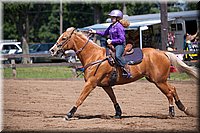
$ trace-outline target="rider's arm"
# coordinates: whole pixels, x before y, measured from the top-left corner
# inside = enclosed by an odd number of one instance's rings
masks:
[[[96,35],[97,34],[101,36],[105,36],[109,35],[109,30],[111,26],[111,25],[104,31],[96,31]]]
[[[190,40],[192,40],[197,36],[198,32],[196,34],[192,35],[191,36]]]

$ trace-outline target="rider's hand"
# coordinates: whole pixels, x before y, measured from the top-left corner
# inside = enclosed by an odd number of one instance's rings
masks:
[[[96,30],[91,29],[90,28],[89,33],[95,34],[96,32]]]
[[[108,44],[111,44],[112,42],[111,38],[110,40],[109,38],[107,41]]]

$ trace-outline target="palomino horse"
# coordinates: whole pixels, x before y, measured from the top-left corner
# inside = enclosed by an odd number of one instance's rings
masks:
[[[121,68],[116,68],[110,65],[106,57],[106,53],[105,49],[96,44],[81,32],[78,32],[75,28],[71,27],[66,30],[58,39],[56,43],[50,50],[52,56],[57,56],[64,53],[67,50],[71,49],[75,51],[77,55],[85,69],[84,74],[85,84],[81,93],[72,109],[66,114],[66,120],[73,117],[78,107],[80,106],[95,87],[98,86],[102,87],[108,95],[113,103],[115,110],[115,118],[121,118],[122,112],[120,106],[117,101],[111,85],[111,78],[114,71],[117,72],[117,76],[116,81],[114,85],[120,85],[129,83],[137,80],[144,77],[149,81],[155,84],[168,99],[169,103],[169,116],[174,117],[175,115],[173,103],[173,98],[175,101],[175,103],[181,111],[188,115],[189,115],[188,109],[184,106],[180,100],[176,91],[175,87],[171,85],[166,81],[169,76],[170,70],[170,65],[173,64],[180,71],[186,72],[189,75],[197,79],[198,78],[197,69],[188,66],[176,57],[173,53],[167,52],[162,51],[151,48],[142,48],[143,54],[143,58],[142,62],[136,65],[130,65],[130,71],[133,76],[128,79],[123,77]]]

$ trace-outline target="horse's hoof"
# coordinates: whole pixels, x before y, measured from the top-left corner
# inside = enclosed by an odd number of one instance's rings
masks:
[[[69,119],[71,118],[67,115],[63,118],[67,121],[71,120]]]
[[[71,113],[67,113],[66,117],[65,115],[65,120],[69,120],[73,117]]]
[[[175,113],[174,106],[170,106],[169,109],[169,117],[173,118],[174,116],[175,118]]]
[[[121,116],[119,115],[115,115],[114,118],[117,119],[121,119]]]
[[[184,111],[184,113],[188,116],[193,117],[196,116],[192,113],[190,111],[187,107]]]
[[[169,117],[173,118],[174,116],[175,118],[175,113],[174,112],[170,112],[169,115]]]

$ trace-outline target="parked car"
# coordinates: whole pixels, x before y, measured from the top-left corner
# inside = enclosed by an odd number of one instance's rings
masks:
[[[40,57],[31,57],[31,61],[32,63],[47,62],[76,62],[76,58],[77,60],[75,52],[72,50],[70,50],[65,53],[66,55],[60,58],[61,57],[52,57],[50,54],[49,49],[55,44],[53,43],[38,43],[34,44],[30,44],[29,47],[29,53],[32,54],[46,54],[50,56]]]
[[[75,50],[68,50],[66,51],[65,52],[65,56],[64,57],[66,61],[70,63],[74,63],[78,61],[79,59],[77,57],[75,52],[73,51]]]
[[[53,43],[37,43],[33,44],[29,44],[29,54],[45,54],[49,55],[49,49],[55,44]],[[51,60],[50,56],[48,57],[49,56],[45,57],[47,56],[43,57],[31,57],[31,61],[32,63],[43,62],[51,62]]]
[[[74,63],[79,61],[79,59],[78,59],[74,50],[66,50],[64,55],[60,58],[61,57],[53,57],[51,58],[52,62],[64,61],[70,63]]]
[[[0,45],[0,52],[2,55],[9,54],[21,54],[22,52],[21,42],[11,41],[7,41],[5,40],[1,42]],[[4,64],[8,64],[11,63],[12,58],[11,58],[4,58],[0,61]],[[22,59],[23,58],[14,58],[12,59],[15,59],[16,64],[17,63],[21,63]]]

